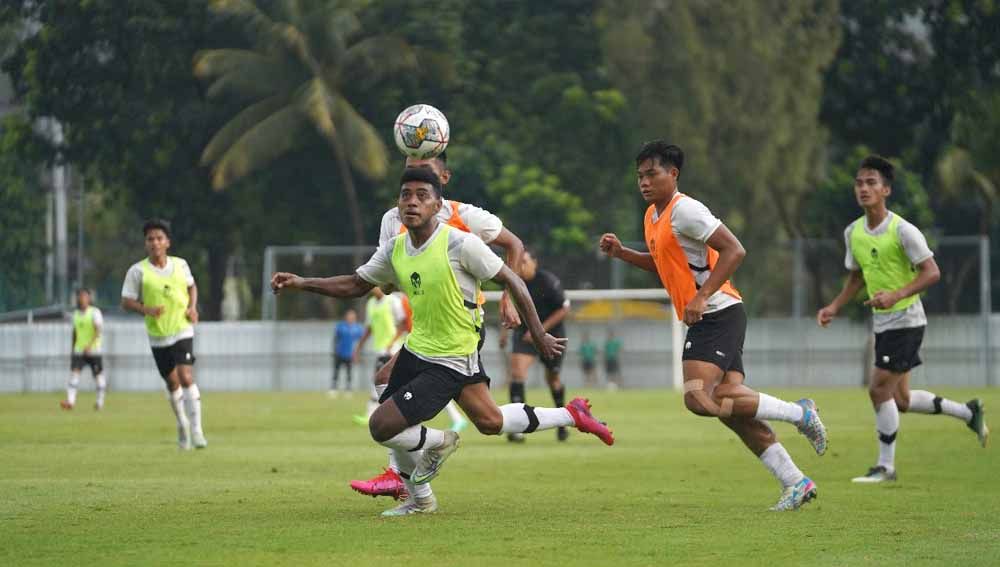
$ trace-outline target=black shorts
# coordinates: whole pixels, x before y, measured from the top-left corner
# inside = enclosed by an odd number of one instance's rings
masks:
[[[350,370],[353,364],[353,357],[342,357],[334,354],[334,365],[336,369],[342,366],[346,366]]]
[[[490,380],[480,367],[480,372],[472,376],[468,376],[447,367],[422,360],[411,353],[404,347],[400,352],[390,377],[388,385],[379,400],[381,404],[392,397],[410,426],[432,419],[453,399],[457,399],[466,385],[484,382],[489,385]]]
[[[79,371],[85,366],[89,366],[94,376],[100,375],[103,369],[102,357],[99,355],[93,355],[73,354],[71,357],[71,371]]]
[[[608,374],[618,374],[620,371],[620,367],[618,359],[610,359],[605,362],[605,369]]]
[[[725,372],[735,371],[745,375],[742,358],[747,322],[746,313],[743,304],[739,303],[718,311],[704,315],[702,319],[689,328],[687,332],[682,359],[703,361],[713,363]]]
[[[594,370],[595,368],[595,362],[593,361],[584,360],[582,363],[582,367],[584,372],[590,372]]]
[[[563,357],[562,355],[552,359],[546,359],[540,356],[532,341],[526,342],[522,340],[526,333],[523,327],[515,330],[513,336],[512,352],[514,353],[531,355],[540,358],[542,362],[549,371],[558,373],[560,371]],[[565,332],[558,332],[558,329],[554,329],[549,332],[554,336],[561,338],[565,336]]]
[[[174,345],[163,347],[152,347],[153,356],[160,375],[165,379],[178,365],[193,365],[196,359],[193,353],[193,338],[188,338],[177,341]]]
[[[875,334],[875,367],[897,373],[904,373],[922,364],[919,352],[924,334],[925,326],[890,330]]]

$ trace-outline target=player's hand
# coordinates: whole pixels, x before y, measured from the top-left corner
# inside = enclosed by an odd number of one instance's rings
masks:
[[[557,338],[547,333],[541,339],[535,342],[536,349],[538,350],[542,357],[549,360],[557,358],[562,355],[566,348],[568,338]]]
[[[613,233],[606,233],[599,239],[599,247],[601,251],[610,257],[615,258],[620,256],[623,246],[618,237]]]
[[[156,306],[150,307],[146,306],[148,307],[144,307],[144,314],[150,317],[157,318],[161,316],[164,311],[164,306]]]
[[[511,329],[515,328],[521,325],[520,317],[509,296],[505,290],[501,298],[499,306],[501,325],[506,328]]]
[[[91,349],[88,347],[83,350],[83,355],[86,356],[90,356],[91,353]]]
[[[194,324],[198,323],[199,318],[199,314],[195,306],[192,306],[187,309],[185,313],[187,318],[190,322]]]
[[[887,309],[893,306],[900,299],[895,292],[883,291],[877,291],[870,299],[864,302],[864,305],[873,307],[877,309]]]
[[[835,309],[829,305],[818,310],[816,317],[818,325],[822,327],[827,327],[830,323],[837,315],[837,309]]]
[[[531,343],[533,340],[532,335],[529,331],[525,331],[524,335],[523,335],[521,341],[527,343]]]
[[[281,272],[277,272],[272,276],[271,283],[271,289],[274,294],[279,294],[281,290],[286,288],[293,289],[300,288],[304,279],[299,276],[291,273]]]
[[[704,312],[707,307],[707,299],[699,294],[696,294],[686,306],[684,312],[684,322],[690,326],[701,320]]]

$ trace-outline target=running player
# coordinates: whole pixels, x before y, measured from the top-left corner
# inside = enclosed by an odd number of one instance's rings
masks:
[[[67,385],[67,397],[60,404],[63,409],[70,410],[75,406],[81,370],[85,365],[90,367],[96,386],[96,398],[94,409],[100,411],[104,406],[107,382],[103,369],[101,350],[101,337],[103,329],[103,319],[101,310],[91,304],[91,295],[89,290],[81,288],[77,290],[77,306],[72,315],[73,329],[72,340],[71,375]]]
[[[746,326],[746,316],[740,295],[729,280],[746,254],[742,244],[702,203],[678,191],[677,182],[683,163],[683,153],[679,147],[657,139],[644,145],[635,160],[640,194],[649,205],[644,220],[645,239],[649,253],[624,248],[617,236],[609,233],[601,236],[600,247],[606,254],[658,275],[671,298],[677,314],[689,327],[683,352],[684,401],[688,410],[698,415],[718,418],[738,435],[744,443],[782,484],[783,494],[772,510],[795,510],[816,496],[816,485],[799,470],[765,420],[777,420],[795,424],[821,456],[826,451],[827,439],[814,402],[808,398],[792,403],[753,390],[746,386],[742,355]]]
[[[158,370],[166,385],[171,408],[177,420],[178,445],[183,450],[208,447],[202,428],[200,393],[194,379],[193,366],[195,362],[193,351],[194,325],[198,322],[197,287],[187,262],[181,258],[167,255],[171,243],[169,222],[153,218],[143,225],[147,258],[132,265],[127,272],[121,293],[123,309],[143,314],[152,352]]]
[[[440,222],[477,236],[486,243],[505,249],[507,266],[519,266],[524,251],[523,242],[505,227],[498,217],[478,207],[447,199],[436,217]],[[389,466],[381,473],[367,480],[351,480],[350,487],[359,493],[372,496],[389,496],[397,499],[406,498],[407,492],[404,479],[399,475],[390,450]],[[378,246],[386,246],[390,240],[406,230],[397,207],[392,207],[382,216]],[[439,178],[443,188],[447,186],[451,178],[451,172],[447,165],[447,156],[445,152],[436,157],[426,160],[406,159],[406,167],[429,167]],[[520,325],[520,320],[505,291],[500,302],[500,319],[503,327],[510,328]],[[452,422],[452,430],[460,432],[467,422],[452,402],[445,407]],[[376,390],[380,392],[386,388],[395,358],[376,373],[375,382]],[[431,490],[429,484],[422,490]],[[485,327],[481,330],[485,336]]]
[[[538,261],[532,253],[525,251],[518,274],[525,282],[545,331],[558,338],[566,337],[563,321],[569,312],[570,305],[558,277],[551,272],[538,268]],[[531,366],[539,355],[532,341],[532,335],[523,323],[514,332],[510,365],[511,378],[509,395],[511,403],[526,403],[525,382]],[[562,356],[541,359],[545,368],[545,378],[556,407],[564,407],[565,388],[560,379]],[[506,348],[508,333],[504,327],[501,331],[499,342],[501,350]],[[516,432],[508,434],[508,440],[514,442],[524,442],[524,435]],[[568,430],[564,428],[557,428],[557,438],[560,442],[568,439]]]
[[[852,479],[859,483],[878,483],[896,480],[895,443],[899,425],[899,412],[949,415],[963,421],[976,434],[981,445],[986,446],[989,431],[984,420],[983,404],[977,399],[962,403],[942,398],[926,390],[909,390],[910,370],[922,363],[919,353],[927,321],[919,294],[939,280],[940,272],[924,236],[918,228],[887,209],[886,202],[892,191],[895,167],[880,156],[868,156],[861,162],[854,184],[854,194],[865,215],[848,225],[844,233],[846,248],[845,266],[850,272],[841,292],[830,304],[817,312],[817,323],[826,327],[842,307],[854,298],[862,287],[866,287],[869,299],[863,303],[872,307],[875,338],[875,365],[869,387],[869,395],[875,411],[879,448],[878,462],[866,474]]]
[[[425,427],[420,424],[436,415],[450,400],[455,398],[482,434],[524,433],[570,425],[596,435],[609,445],[615,441],[609,429],[591,416],[588,403],[581,398],[574,399],[564,408],[534,408],[525,404],[509,404],[498,408],[487,389],[489,380],[479,364],[478,347],[482,317],[477,301],[480,281],[490,279],[507,287],[540,352],[547,357],[557,356],[565,349],[565,339],[558,339],[544,332],[523,282],[480,239],[438,221],[436,217],[443,205],[440,180],[429,168],[407,168],[401,179],[399,207],[409,232],[395,237],[352,275],[305,279],[289,273],[276,273],[271,280],[275,293],[285,289],[299,289],[334,297],[356,297],[368,292],[373,286],[391,284],[403,290],[411,300],[414,326],[394,366],[388,388],[382,393],[381,404],[369,421],[372,439],[393,450],[402,473],[410,477],[415,486],[424,485],[439,473],[442,464],[458,448],[459,434]],[[385,515],[396,515],[432,512],[437,508],[435,496],[418,493]]]
[[[385,294],[381,288],[374,288],[366,303],[365,312],[365,326],[364,331],[354,350],[353,359],[357,360],[364,345],[370,336],[373,341],[372,348],[376,358],[373,372],[377,373],[402,346],[402,338],[408,330],[407,314],[399,297],[393,294]],[[373,386],[371,396],[367,403],[365,416],[354,416],[356,423],[367,425],[368,419],[378,405],[378,395]]]

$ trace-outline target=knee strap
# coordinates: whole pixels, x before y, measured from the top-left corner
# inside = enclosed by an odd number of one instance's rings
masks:
[[[686,393],[703,390],[703,381],[699,379],[695,379],[683,382],[683,392]]]
[[[684,382],[684,395],[690,394],[702,407],[706,411],[712,415],[716,416],[720,416],[720,407],[703,389],[704,382],[698,378],[694,380],[689,380]]]
[[[721,401],[720,406],[719,417],[727,418],[732,416],[732,411],[734,403],[733,398],[725,398]]]

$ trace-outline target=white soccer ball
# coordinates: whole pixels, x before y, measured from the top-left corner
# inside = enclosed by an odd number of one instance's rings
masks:
[[[444,114],[435,107],[425,104],[418,104],[409,107],[402,111],[395,120],[393,131],[396,145],[404,155],[417,159],[430,159],[442,153],[446,148],[449,141],[450,129],[447,119]]]

